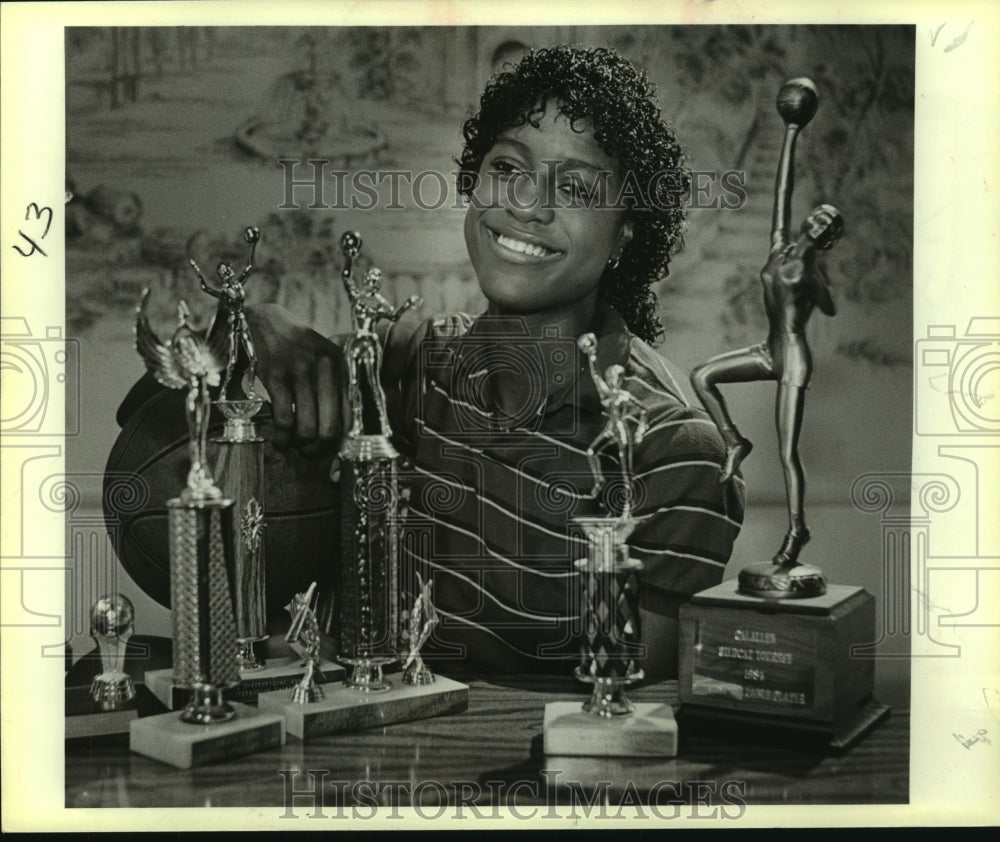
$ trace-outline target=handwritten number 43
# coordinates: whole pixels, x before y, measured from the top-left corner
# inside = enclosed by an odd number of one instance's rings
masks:
[[[44,222],[44,228],[40,235],[33,234],[39,240],[44,239],[49,231],[53,216],[52,208],[46,207],[39,208],[37,204],[33,202],[26,206],[25,221]],[[46,253],[33,238],[19,228],[18,233],[31,247],[29,251],[24,251],[18,243],[12,246],[22,257],[30,257],[37,252],[46,258]]]

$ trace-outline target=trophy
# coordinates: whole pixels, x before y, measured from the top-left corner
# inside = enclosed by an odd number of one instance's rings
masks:
[[[623,386],[624,369],[615,363],[602,376],[597,367],[597,341],[590,332],[579,339],[579,349],[588,357],[590,372],[604,411],[605,425],[586,452],[595,481],[591,496],[596,497],[608,485],[600,465],[599,452],[614,444],[621,476],[616,488],[608,488],[602,499],[609,515],[574,518],[573,522],[587,538],[587,557],[574,562],[582,580],[582,660],[575,670],[576,679],[592,685],[591,697],[583,703],[555,702],[546,705],[543,727],[546,756],[675,756],[678,732],[670,705],[630,702],[624,688],[644,678],[639,607],[641,561],[630,558],[627,541],[636,524],[632,515],[635,497],[632,469],[632,448],[643,440],[648,422],[646,411]]]
[[[714,728],[723,719],[741,727],[750,721],[753,733],[772,725],[779,732],[814,735],[832,747],[848,746],[889,710],[873,700],[874,662],[850,658],[850,646],[874,639],[874,599],[861,588],[830,585],[819,568],[798,559],[811,536],[804,515],[805,478],[797,450],[807,388],[812,376],[812,359],[804,331],[815,308],[832,317],[837,311],[816,252],[830,249],[842,235],[844,223],[836,208],[822,203],[807,216],[794,240],[790,233],[794,149],[797,136],[817,112],[818,95],[811,80],[800,78],[785,82],[777,95],[777,109],[786,127],[776,178],[769,257],[760,275],[770,331],[763,343],[716,357],[692,371],[691,384],[721,434],[726,450],[718,481],[730,482],[753,445],[739,433],[716,384],[770,379],[777,382],[776,423],[786,490],[789,527],[773,559],[741,569],[737,582],[728,581],[695,595],[681,610],[680,693],[685,719],[711,719]]]
[[[306,670],[300,682],[292,688],[291,700],[298,704],[320,701],[324,698],[322,687],[315,682],[317,672],[322,678],[322,672],[319,666],[320,633],[313,598],[317,583],[313,582],[306,593],[296,595],[287,607],[292,619],[285,640],[290,644],[303,646],[303,653],[306,663]]]
[[[90,611],[90,633],[97,644],[101,662],[101,672],[93,678],[89,686],[66,687],[66,739],[128,733],[129,723],[138,717],[138,701],[133,680],[124,670],[128,641],[132,635],[135,612],[131,601],[122,594],[105,594],[95,601]]]
[[[90,690],[91,700],[104,711],[120,709],[135,698],[135,688],[131,677],[124,672],[123,666],[128,640],[133,632],[134,608],[130,600],[121,594],[101,596],[94,604],[91,610],[90,632],[97,643],[102,663],[102,672],[94,678]]]
[[[401,635],[397,450],[392,446],[386,399],[380,383],[381,347],[376,327],[381,320],[395,321],[421,301],[414,295],[396,308],[380,293],[381,271],[370,268],[359,285],[353,275],[354,264],[362,245],[360,234],[348,231],[340,240],[345,263],[340,277],[352,308],[353,333],[345,350],[349,373],[350,425],[339,455],[342,510],[340,555],[334,589],[320,600],[320,629],[336,638],[339,655],[336,659],[350,667],[344,686],[326,691],[322,700],[298,705],[279,692],[259,695],[259,708],[279,711],[285,716],[288,732],[303,739],[327,733],[380,725],[464,709],[467,705],[468,686],[445,679],[430,684],[419,681],[394,687],[382,669],[400,659]],[[375,406],[374,430],[366,430],[364,412],[366,391]]]
[[[424,662],[420,654],[420,649],[426,642],[439,622],[439,618],[431,600],[432,581],[425,582],[417,571],[416,576],[420,593],[415,597],[413,607],[409,614],[405,635],[408,643],[408,653],[403,665],[403,680],[406,684],[419,686],[433,683],[437,678]]]
[[[187,482],[178,496],[167,501],[173,635],[173,683],[191,691],[191,700],[180,715],[170,713],[134,721],[130,728],[130,749],[183,768],[279,745],[285,739],[281,719],[226,700],[224,691],[240,682],[236,653],[236,624],[233,608],[232,562],[234,505],[216,485],[206,459],[210,386],[218,385],[223,366],[219,353],[188,325],[189,310],[183,300],[178,305],[178,325],[169,343],[161,343],[151,328],[146,313],[149,291],[144,291],[136,322],[136,347],[151,374],[165,387],[186,390],[189,468]]]
[[[258,435],[253,419],[264,403],[256,394],[255,376],[257,360],[244,311],[246,282],[253,270],[255,251],[261,235],[257,227],[247,227],[242,235],[251,248],[248,263],[238,277],[229,263],[221,262],[216,269],[222,286],[214,289],[206,281],[194,259],[190,263],[199,280],[201,289],[222,303],[227,317],[227,362],[216,405],[225,419],[223,434],[212,441],[217,447],[215,460],[218,483],[225,496],[235,503],[233,567],[230,573],[234,586],[234,605],[237,634],[237,661],[241,672],[256,672],[266,667],[264,661],[254,652],[254,643],[267,639],[265,593],[265,563],[263,533],[266,526],[262,504],[264,493],[264,439]],[[229,394],[241,347],[247,359],[246,388],[233,398]],[[216,332],[210,327],[209,336]]]
[[[349,377],[351,424],[339,456],[341,461],[342,515],[341,555],[336,592],[339,605],[339,660],[351,667],[347,685],[363,692],[383,692],[391,686],[382,673],[383,667],[398,659],[399,627],[398,501],[397,454],[389,440],[390,430],[384,393],[380,382],[381,346],[376,327],[380,320],[397,321],[404,312],[420,303],[415,295],[396,308],[380,293],[381,272],[373,267],[366,272],[361,287],[353,278],[353,264],[362,246],[361,236],[349,231],[340,239],[345,261],[341,279],[352,308],[353,333],[346,349]],[[362,379],[363,375],[377,410],[377,430],[371,434],[364,431]]]

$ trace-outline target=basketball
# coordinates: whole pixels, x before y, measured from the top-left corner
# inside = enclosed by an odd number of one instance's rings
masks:
[[[779,90],[776,101],[777,110],[786,124],[794,124],[802,127],[811,121],[818,108],[818,94],[814,84],[808,78],[802,77],[787,81]]]
[[[170,571],[166,502],[179,495],[186,483],[189,460],[184,390],[159,389],[146,399],[128,418],[109,455],[104,478],[103,506],[106,525],[120,562],[139,587],[159,604],[170,607]],[[267,440],[264,445],[265,494],[263,499],[267,610],[269,616],[280,614],[296,592],[304,592],[315,579],[323,589],[331,579],[339,542],[339,495],[329,476],[329,460],[311,461],[294,452],[278,453],[270,443],[272,424],[270,405],[266,403],[254,420],[259,434]],[[209,430],[209,439],[222,433],[224,418],[213,406]],[[209,463],[214,466],[216,445],[209,444]]]

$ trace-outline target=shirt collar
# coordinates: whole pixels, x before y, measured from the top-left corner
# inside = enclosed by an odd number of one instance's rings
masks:
[[[570,404],[589,412],[600,413],[602,409],[599,395],[590,373],[589,361],[576,344],[577,337],[553,336],[567,342],[568,348],[577,358],[576,381],[565,384],[548,384],[548,397],[545,404],[544,413],[548,414]],[[602,376],[613,363],[625,366],[629,357],[632,336],[624,321],[615,309],[602,300],[598,299],[592,331],[597,338],[597,367]],[[505,318],[483,314],[475,319],[457,347],[456,362],[468,353],[475,353],[475,342],[471,347],[466,341],[471,338],[489,342],[493,338],[501,342],[517,341],[516,326],[522,323],[515,316],[509,325],[502,324]],[[525,342],[530,339],[525,332]]]

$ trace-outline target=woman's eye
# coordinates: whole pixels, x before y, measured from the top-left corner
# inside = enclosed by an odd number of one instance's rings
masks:
[[[594,191],[586,185],[576,180],[571,180],[560,185],[559,189],[563,194],[571,199],[578,201],[586,201],[592,198]]]
[[[506,159],[496,159],[490,162],[490,166],[492,170],[503,174],[517,174],[521,171],[516,164]]]

